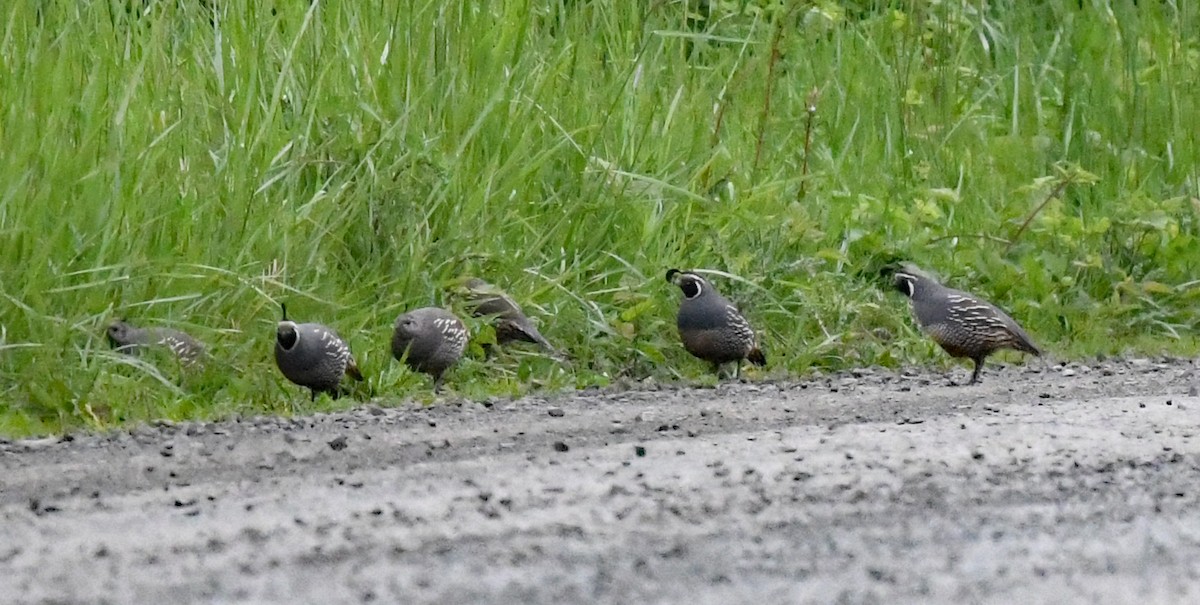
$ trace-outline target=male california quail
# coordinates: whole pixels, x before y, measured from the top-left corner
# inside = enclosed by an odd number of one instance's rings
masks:
[[[898,267],[888,267],[885,271],[892,271],[892,285],[909,298],[917,322],[922,330],[954,358],[970,358],[975,364],[969,385],[978,382],[985,358],[1000,349],[1007,348],[1040,356],[1041,352],[1026,332],[1007,314],[995,306],[973,295],[941,285],[932,277],[909,264],[903,264]]]
[[[749,323],[737,308],[717,291],[708,281],[694,272],[669,269],[666,275],[667,280],[679,286],[684,296],[677,315],[677,326],[682,341],[687,351],[696,357],[712,363],[714,371],[719,374],[721,365],[730,362],[735,362],[735,376],[740,375],[741,360],[746,359],[759,366],[766,365],[766,358],[759,346],[756,335]]]
[[[433,377],[435,393],[440,391],[444,372],[459,361],[467,343],[467,330],[462,321],[449,311],[434,307],[424,307],[402,314],[396,319],[391,345],[393,355],[397,360],[402,361],[412,370],[429,374]]]
[[[336,400],[342,393],[341,383],[344,376],[349,376],[355,380],[362,381],[363,377],[348,346],[333,329],[318,323],[295,323],[287,318],[286,305],[281,303],[282,318],[277,327],[275,350],[275,361],[282,374],[294,384],[310,389],[312,401],[321,393],[326,393]]]
[[[517,303],[503,292],[482,279],[473,278],[464,283],[468,297],[468,304],[474,317],[487,317],[491,315],[497,344],[502,346],[515,341],[534,343],[539,345],[552,355],[558,356],[558,352],[540,333],[537,328],[524,313]]]
[[[149,347],[159,346],[167,348],[178,358],[182,365],[192,367],[199,363],[206,354],[205,348],[200,342],[183,332],[169,328],[138,328],[122,320],[115,320],[107,328],[106,333],[108,341],[117,351],[134,355]]]

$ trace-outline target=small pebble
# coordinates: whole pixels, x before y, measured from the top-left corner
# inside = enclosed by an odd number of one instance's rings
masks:
[[[552,407],[547,410],[548,415],[552,417],[562,417],[566,414],[563,409],[559,407]]]
[[[570,449],[568,445],[561,441],[557,441],[552,444],[553,449],[557,452],[566,452]]]

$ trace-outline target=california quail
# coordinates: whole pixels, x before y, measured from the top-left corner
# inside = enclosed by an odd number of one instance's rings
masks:
[[[198,341],[182,331],[169,328],[137,328],[122,320],[115,320],[107,328],[106,333],[108,341],[117,351],[135,355],[139,354],[142,349],[159,346],[169,349],[180,361],[185,366],[194,366],[200,362],[206,354],[205,347]]]
[[[740,375],[741,360],[746,359],[759,366],[766,365],[766,358],[759,346],[756,335],[749,323],[737,308],[717,291],[708,281],[694,272],[669,269],[666,275],[667,280],[679,286],[684,296],[677,315],[677,326],[682,341],[687,351],[696,357],[712,363],[714,371],[719,374],[721,364],[736,362],[735,376]]]
[[[944,286],[912,265],[904,264],[899,267],[886,269],[892,271],[892,285],[909,298],[917,322],[922,330],[954,358],[970,358],[975,364],[969,385],[977,383],[986,357],[998,350],[1007,348],[1040,356],[1041,352],[1026,332],[1007,314],[995,306],[973,295]]]
[[[405,313],[396,318],[391,345],[393,355],[397,360],[402,361],[412,370],[429,374],[433,377],[435,393],[440,391],[444,372],[457,363],[462,356],[467,342],[467,330],[462,321],[449,311],[434,307],[424,307]]]
[[[537,328],[524,313],[517,303],[503,292],[482,279],[472,278],[464,284],[468,294],[468,304],[474,317],[491,317],[496,336],[496,343],[501,346],[517,341],[537,344],[553,355],[558,357],[558,352],[540,333]]]
[[[281,304],[282,318],[277,327],[275,350],[275,361],[282,374],[294,384],[310,389],[312,401],[321,393],[326,393],[336,400],[343,392],[341,384],[344,375],[361,382],[363,377],[348,346],[333,329],[318,323],[295,323],[287,318],[286,305]]]

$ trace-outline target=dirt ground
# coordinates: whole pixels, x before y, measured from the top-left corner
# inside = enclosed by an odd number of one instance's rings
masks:
[[[225,423],[166,424],[110,434],[0,443],[0,601],[21,603],[290,602],[470,603],[897,603],[1167,603],[1200,601],[1200,410],[1197,367],[1191,360],[1135,359],[1082,364],[987,368],[982,386],[952,387],[942,373],[869,370],[787,383],[724,384],[717,388],[646,387],[477,403],[449,401],[429,408],[367,406],[352,412],[295,419],[257,418]]]

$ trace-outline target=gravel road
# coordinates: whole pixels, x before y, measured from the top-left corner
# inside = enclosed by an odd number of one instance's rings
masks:
[[[461,603],[897,603],[1155,603],[1200,602],[1200,399],[1194,396],[1198,369],[1192,360],[1133,359],[1068,365],[989,366],[981,386],[952,387],[941,373],[867,370],[799,381],[587,392],[481,403],[449,401],[423,409],[408,403],[305,418],[252,418],[234,422],[157,425],[120,433],[0,443],[0,601],[8,603],[300,602]]]

